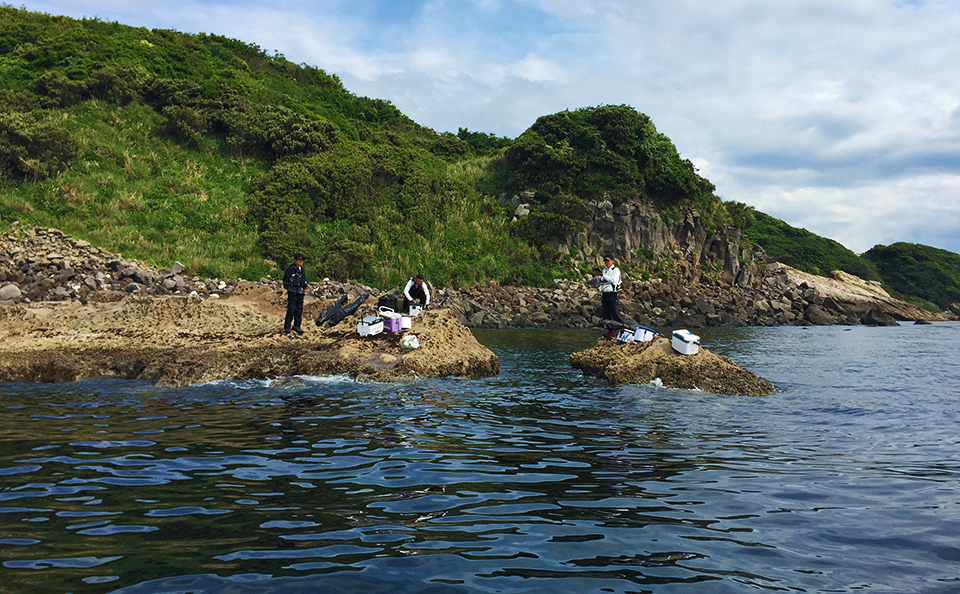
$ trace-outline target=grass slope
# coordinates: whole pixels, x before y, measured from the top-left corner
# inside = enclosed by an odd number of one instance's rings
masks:
[[[873,263],[860,257],[834,240],[818,236],[804,229],[791,226],[785,222],[757,211],[755,223],[744,232],[745,237],[763,248],[765,252],[780,262],[809,273],[829,277],[833,270],[841,270],[867,280],[882,280]]]
[[[863,257],[871,261],[877,267],[885,282],[894,292],[905,295],[918,297],[934,304],[941,309],[947,309],[952,305],[959,308],[956,304],[960,304],[960,255],[946,250],[923,245],[899,242],[888,246],[878,245],[864,253]]]
[[[116,252],[165,267],[178,260],[201,276],[257,278],[278,273],[295,251],[306,252],[313,275],[355,279],[384,288],[402,283],[410,274],[421,271],[438,284],[460,286],[488,280],[539,285],[581,273],[556,248],[557,242],[576,233],[590,217],[585,205],[591,201],[639,199],[657,204],[665,218],[675,220],[681,207],[696,207],[709,230],[734,224],[776,258],[810,273],[827,274],[837,268],[868,279],[880,278],[873,260],[860,258],[836,242],[790,226],[736,202],[725,203],[646,116],[625,105],[592,107],[543,116],[515,141],[465,129],[441,135],[410,120],[387,101],[355,96],[335,76],[224,36],[139,28],[92,19],[77,20],[0,5],[0,228],[15,220],[58,228]],[[888,273],[904,295],[951,294],[949,288],[927,291],[929,276]],[[530,216],[514,224],[511,211],[489,196],[532,191]]]

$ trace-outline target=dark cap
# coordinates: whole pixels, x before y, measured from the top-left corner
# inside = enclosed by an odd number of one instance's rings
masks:
[[[424,276],[422,273],[419,273],[414,277],[415,279],[424,280]]]
[[[305,260],[305,256],[304,255],[300,253],[296,253],[294,256],[294,260]]]

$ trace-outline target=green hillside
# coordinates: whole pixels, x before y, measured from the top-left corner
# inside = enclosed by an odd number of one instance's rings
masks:
[[[864,258],[871,261],[879,271],[885,282],[894,292],[904,295],[918,297],[936,305],[941,309],[948,309],[951,305],[960,303],[960,254],[929,246],[899,242],[888,246],[878,245],[863,254]]]
[[[872,262],[857,255],[837,242],[814,234],[804,229],[794,227],[780,220],[757,211],[755,223],[744,232],[745,237],[763,248],[765,252],[778,261],[808,273],[830,277],[833,270],[841,270],[867,280],[881,280],[880,274]]]
[[[263,52],[259,47],[215,35],[194,35],[39,14],[2,5],[0,23],[0,220],[50,225],[122,254],[166,266],[177,259],[201,275],[258,277],[271,271],[270,260],[283,265],[294,251],[306,251],[315,274],[388,286],[421,269],[441,284],[464,284],[491,279],[536,284],[575,274],[551,246],[584,223],[584,202],[608,193],[614,200],[638,196],[668,208],[694,203],[717,225],[732,220],[712,189],[645,116],[626,106],[604,106],[545,116],[516,141],[469,130],[439,134],[415,123],[386,101],[354,96],[334,75]],[[512,213],[488,196],[535,189],[534,214],[519,225],[510,223]]]

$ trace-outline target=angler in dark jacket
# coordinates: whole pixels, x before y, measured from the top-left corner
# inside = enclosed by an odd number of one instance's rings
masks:
[[[294,262],[285,271],[283,279],[283,286],[287,293],[287,309],[284,321],[283,333],[287,334],[291,329],[299,335],[303,334],[301,327],[304,297],[307,285],[306,274],[303,268],[305,257],[298,252],[294,257]]]

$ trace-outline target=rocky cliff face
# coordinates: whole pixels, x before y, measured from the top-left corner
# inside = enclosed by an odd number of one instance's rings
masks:
[[[649,250],[657,258],[668,258],[678,255],[678,268],[686,280],[694,282],[700,278],[703,269],[716,270],[721,281],[729,285],[747,285],[753,282],[756,273],[753,252],[741,249],[742,233],[739,228],[730,227],[714,232],[708,231],[695,208],[681,209],[679,221],[666,220],[654,205],[633,201],[615,205],[607,200],[587,205],[594,211],[594,218],[585,229],[563,247],[568,254],[575,245],[577,252],[595,260],[597,254],[610,253],[622,262],[632,262],[640,249]],[[741,260],[746,262],[746,270],[741,265]]]

